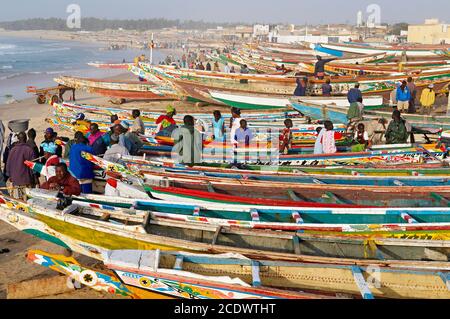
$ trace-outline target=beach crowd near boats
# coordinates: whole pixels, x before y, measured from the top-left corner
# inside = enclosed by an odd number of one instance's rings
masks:
[[[111,68],[122,68],[133,73],[137,81],[115,81],[61,76],[54,80],[62,86],[120,100],[120,105],[129,100],[163,101],[166,111],[160,112],[147,108],[104,107],[62,100],[62,95],[49,100],[53,115],[45,132],[37,132],[23,119],[0,125],[0,142],[5,141],[2,177],[6,184],[0,197],[0,220],[70,250],[100,260],[111,272],[106,273],[74,264],[70,258],[30,250],[28,259],[85,283],[85,273],[96,279],[93,289],[132,298],[145,298],[149,291],[177,298],[235,299],[256,298],[449,298],[450,214],[448,150],[450,123],[445,99],[450,82],[449,52],[447,47],[425,48],[414,46],[397,48],[345,45],[314,47],[263,43],[222,48],[184,49],[179,58],[169,56],[155,67],[141,55],[132,63],[109,64]],[[191,105],[192,112],[179,113],[175,101]],[[44,134],[42,143],[36,143],[37,134]],[[205,105],[213,105],[207,111],[198,112]],[[344,56],[331,57],[339,49]],[[369,281],[375,271],[377,280]],[[107,68],[108,64],[91,64]]]

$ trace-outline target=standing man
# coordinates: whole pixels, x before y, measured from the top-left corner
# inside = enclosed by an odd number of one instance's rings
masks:
[[[356,83],[354,88],[350,89],[347,95],[348,101],[350,104],[351,105],[353,103],[357,103],[359,99],[362,99],[362,93],[359,88],[360,88],[360,84],[358,83]]]
[[[417,90],[416,86],[412,77],[408,77],[407,82],[407,86],[410,92],[411,96],[410,100],[409,101],[408,113],[413,114],[417,113],[416,112],[415,102],[416,103]]]
[[[70,170],[75,177],[77,178],[81,185],[81,191],[85,194],[92,194],[92,185],[94,176],[93,167],[93,163],[83,158],[81,155],[82,152],[85,152],[93,154],[95,152],[91,146],[88,146],[88,140],[83,135],[77,138],[77,143],[72,146],[70,152],[69,156],[70,166]]]
[[[325,83],[322,86],[322,95],[326,97],[330,97],[332,92],[332,87],[330,83],[331,83],[330,79],[327,79]]]
[[[407,81],[403,81],[401,86],[397,89],[396,95],[397,103],[397,108],[400,112],[407,111],[409,107],[409,105],[411,98],[411,93],[407,85]]]
[[[183,120],[184,125],[177,129],[173,132],[172,136],[174,140],[174,145],[173,150],[179,157],[179,162],[185,164],[192,165],[196,164],[201,163],[202,159],[202,150],[203,146],[202,135],[199,131],[195,129],[194,125],[194,119],[191,115],[186,115]]]
[[[6,174],[9,178],[10,186],[9,193],[13,198],[26,200],[25,188],[26,189],[34,186],[34,176],[32,170],[27,167],[24,163],[26,161],[32,161],[36,158],[33,150],[27,143],[27,136],[25,132],[20,132],[17,137],[18,141],[12,148],[9,154],[6,166]]]
[[[321,56],[317,56],[317,61],[315,65],[315,69],[314,74],[317,79],[322,80],[324,79],[325,73],[325,65],[330,62],[336,59],[337,58],[326,59],[322,59],[322,57]]]
[[[434,104],[435,103],[436,93],[434,90],[434,85],[430,84],[427,89],[423,89],[420,101],[422,106],[421,109],[420,113],[423,114],[426,112],[427,115],[430,115]]]
[[[294,92],[294,96],[306,96],[307,84],[307,78],[305,77],[303,78],[297,77],[296,81],[297,85],[297,86]]]

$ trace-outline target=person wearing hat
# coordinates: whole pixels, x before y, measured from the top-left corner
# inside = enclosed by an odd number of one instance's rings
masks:
[[[52,128],[47,128],[44,135],[44,140],[40,145],[39,157],[41,157],[41,164],[45,164],[46,160],[44,157],[44,148],[48,148],[52,146],[49,145],[52,145],[56,147],[55,155],[59,156],[57,157],[62,157],[62,146],[55,144],[56,134]]]
[[[176,122],[173,117],[177,114],[176,109],[171,105],[169,105],[166,110],[166,114],[165,115],[161,115],[156,121],[157,127],[157,136],[163,136],[170,137],[172,133],[177,127]]]
[[[93,154],[94,152],[93,148],[88,145],[88,139],[83,136],[78,136],[76,144],[72,145],[69,155],[70,170],[75,178],[79,181],[81,185],[81,189],[84,194],[88,194],[92,193],[92,184],[94,176],[93,163],[87,160],[82,157],[82,152]]]
[[[420,100],[422,107],[420,112],[423,114],[426,112],[427,115],[431,114],[436,97],[436,93],[434,89],[434,84],[430,84],[427,88],[423,89]]]
[[[122,121],[117,121],[114,127],[114,134],[118,136],[119,138],[119,145],[120,145],[126,148],[128,152],[132,155],[136,155],[137,152],[135,144],[128,136],[127,134],[129,130],[129,126],[126,122]]]
[[[6,175],[8,176],[9,180],[8,186],[10,195],[17,199],[26,199],[25,189],[34,186],[35,179],[32,170],[27,167],[24,163],[26,161],[33,161],[35,158],[35,154],[32,148],[27,143],[27,136],[25,132],[21,132],[16,135],[17,141],[10,151],[6,165]]]
[[[117,163],[122,156],[130,155],[127,149],[123,146],[119,144],[119,135],[113,134],[112,133],[111,138],[110,147],[105,153],[103,158],[107,161],[115,163]]]
[[[73,123],[73,125],[77,127],[74,128],[78,131],[83,131],[81,132],[86,133],[89,131],[91,123],[90,121],[86,120],[85,114],[83,113],[78,113],[75,118],[75,120]]]

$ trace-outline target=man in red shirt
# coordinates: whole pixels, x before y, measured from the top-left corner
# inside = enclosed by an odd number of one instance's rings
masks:
[[[77,196],[81,194],[81,188],[78,180],[71,176],[65,163],[61,163],[56,166],[56,176],[52,177],[45,183],[41,185],[41,188],[49,190],[62,191],[65,195],[69,196],[73,195]]]

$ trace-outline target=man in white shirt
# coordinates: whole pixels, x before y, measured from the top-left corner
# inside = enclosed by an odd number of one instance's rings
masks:
[[[129,153],[127,149],[123,146],[119,144],[119,138],[120,137],[115,134],[114,133],[111,137],[110,148],[105,152],[104,157],[105,160],[110,162],[117,163],[122,156],[129,155]]]

